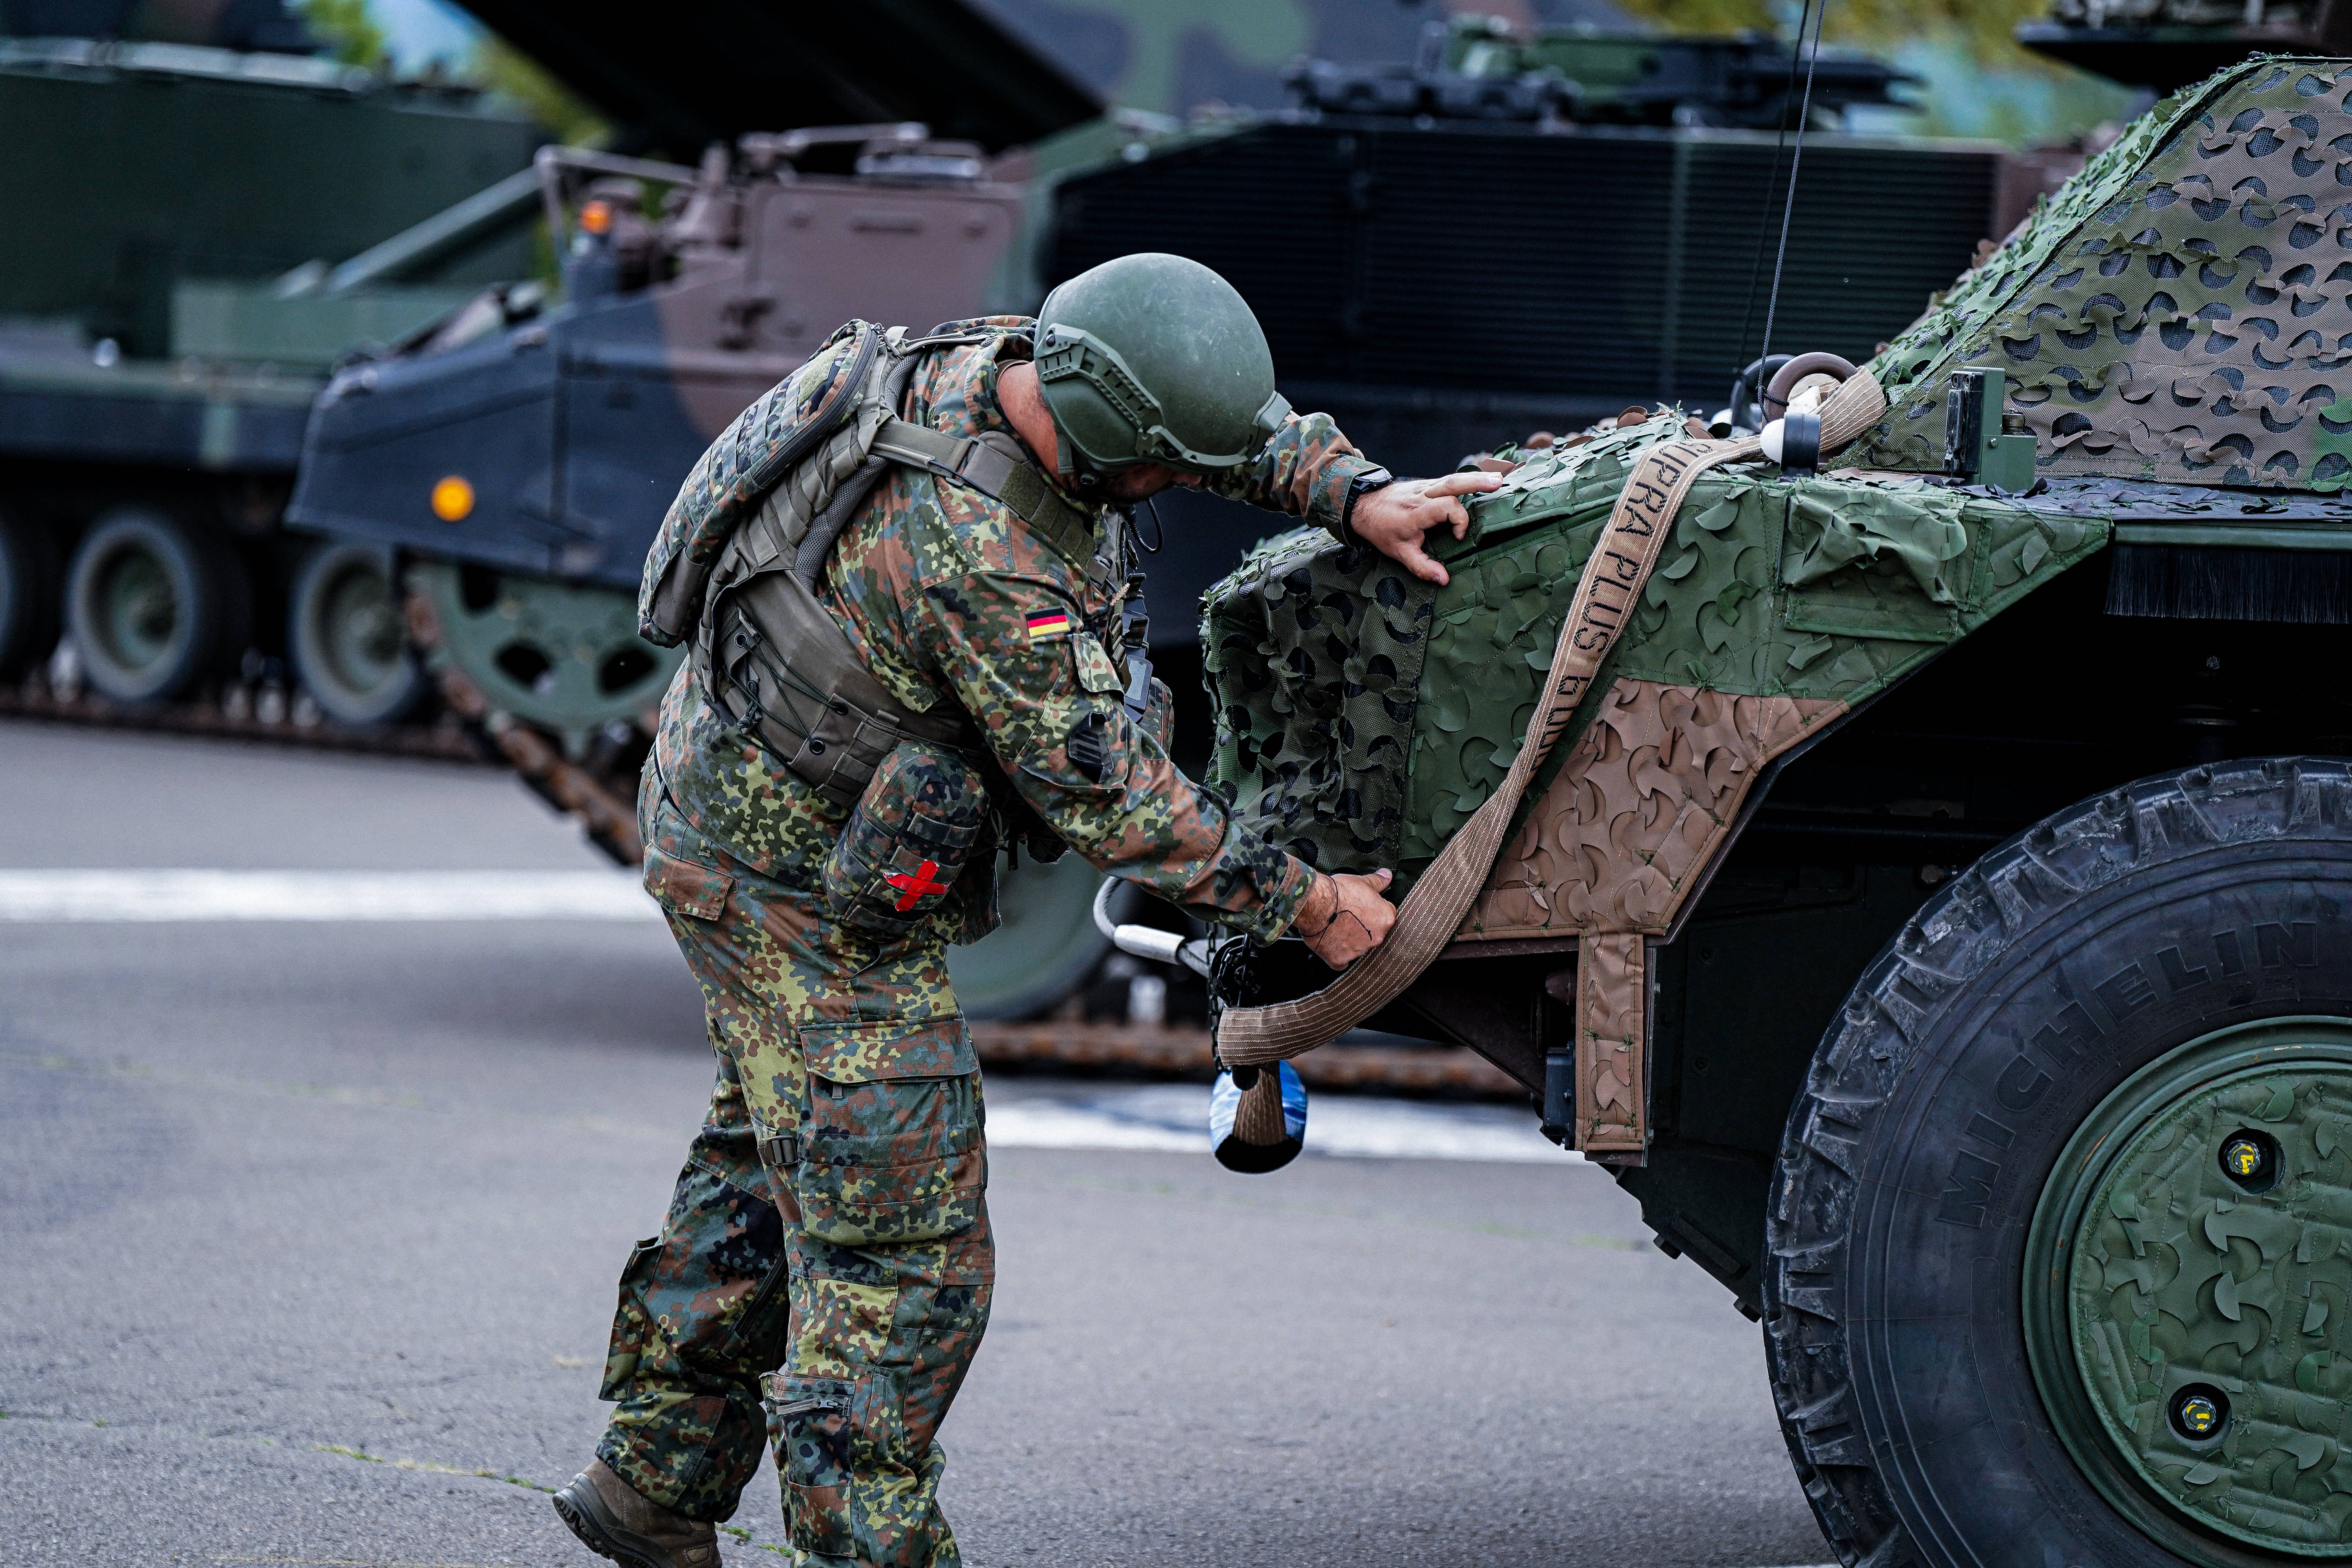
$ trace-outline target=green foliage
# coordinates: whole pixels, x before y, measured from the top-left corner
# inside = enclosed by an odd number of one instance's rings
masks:
[[[387,68],[388,37],[371,14],[369,0],[296,0],[295,10],[310,32],[327,45],[339,61],[381,72]]]
[[[1823,41],[1878,51],[1896,46],[1927,33],[1959,33],[1976,57],[1989,65],[2009,65],[2023,53],[2013,40],[2018,23],[2039,18],[2046,9],[2046,0],[1842,0],[1831,7],[1823,22]],[[1772,0],[1619,0],[1622,10],[1669,33],[1714,36],[1750,29],[1791,37],[1800,8]]]
[[[2022,147],[2061,143],[2130,119],[2142,106],[2132,92],[2099,76],[2062,65],[2013,46],[1987,60],[1969,33],[1950,29],[1922,34],[1885,52],[1891,64],[1924,79],[1924,86],[1911,89],[1924,113],[1891,116],[1887,110],[1864,111],[1856,118],[1876,132],[1884,120],[1897,121],[1889,129],[1924,135],[1984,138]]]
[[[1181,5],[1166,0],[1060,0],[1066,10],[1116,20],[1122,24],[1128,46],[1128,68],[1109,94],[1120,105],[1166,112],[1181,112],[1185,106],[1176,101],[1183,49],[1195,37],[1213,43],[1243,64],[1272,68],[1310,47],[1314,26],[1306,0],[1192,0]]]
[[[1926,79],[1912,94],[1925,112],[1857,111],[1867,129],[1931,135],[1984,137],[2022,146],[2064,142],[2105,121],[2126,120],[2136,108],[2129,92],[2111,82],[2025,49],[2014,40],[2017,26],[2043,16],[2047,0],[1843,0],[1830,6],[1822,27],[1824,44],[1870,53]],[[1717,35],[1752,28],[1792,39],[1801,8],[1783,0],[1621,0],[1624,11],[1668,33]]]
[[[480,85],[513,101],[560,142],[572,145],[599,145],[610,137],[611,125],[593,108],[537,63],[496,36],[485,36],[469,63],[467,75]],[[689,160],[699,153],[700,148],[670,150]],[[330,4],[358,3],[358,0],[322,0]]]

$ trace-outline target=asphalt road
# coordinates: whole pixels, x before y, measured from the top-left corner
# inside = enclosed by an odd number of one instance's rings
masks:
[[[619,1268],[631,1240],[654,1229],[711,1076],[693,989],[664,931],[652,921],[515,919],[0,922],[0,1563],[590,1564],[545,1503],[591,1451],[604,1416],[593,1394]],[[951,1460],[944,1499],[974,1568],[1020,1564],[1795,1564],[1826,1557],[1775,1431],[1756,1331],[1694,1267],[1652,1251],[1632,1205],[1598,1170],[1565,1159],[1308,1158],[1266,1178],[1229,1175],[1199,1153],[1000,1146],[991,1166],[1002,1279],[987,1342],[943,1435]],[[596,856],[509,780],[486,771],[0,722],[0,868],[594,869]],[[781,1537],[772,1474],[762,1471],[735,1519],[730,1563],[769,1562]],[[1008,1078],[989,1087],[993,1107],[1096,1105],[1129,1090]],[[1450,1112],[1357,1106],[1408,1131]]]

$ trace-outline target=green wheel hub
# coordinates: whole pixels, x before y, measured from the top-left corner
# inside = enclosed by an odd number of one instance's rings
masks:
[[[442,640],[438,657],[452,661],[480,688],[493,707],[558,733],[569,755],[579,757],[592,733],[615,721],[635,720],[655,710],[686,649],[656,647],[637,637],[635,594],[626,590],[570,584],[428,561],[410,567],[409,581],[427,596],[438,621]]]
[[[2352,1558],[2352,1461],[2342,1447],[2352,1408],[2352,1020],[2298,1017],[2230,1029],[2181,1047],[2135,1075],[2094,1110],[2063,1152],[2037,1208],[2025,1261],[2024,1319],[2033,1372],[2061,1438],[2100,1490],[2158,1542],[2209,1563],[2243,1560],[2229,1545],[2305,1558]]]
[[[166,656],[183,612],[167,570],[152,553],[128,547],[106,563],[99,578],[95,598],[99,613],[92,627],[110,657],[128,668],[143,669]]]
[[[338,674],[350,687],[370,691],[397,677],[405,649],[405,633],[385,576],[355,571],[341,574],[325,595],[320,616],[324,651]]]

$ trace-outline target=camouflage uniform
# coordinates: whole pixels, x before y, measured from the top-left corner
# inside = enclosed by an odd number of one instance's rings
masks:
[[[934,1500],[942,1460],[934,1436],[983,1331],[992,1272],[978,1063],[948,982],[944,946],[977,939],[995,924],[992,841],[983,833],[957,877],[907,877],[911,924],[846,917],[825,895],[827,858],[859,837],[835,807],[712,711],[687,667],[668,692],[640,798],[647,876],[704,993],[719,1084],[659,1237],[642,1243],[628,1263],[603,1394],[619,1405],[598,1455],[647,1499],[699,1520],[726,1520],[757,1462],[761,1425],[775,1444],[796,1562],[913,1565],[960,1561]],[[1096,559],[1103,520],[1079,551],[1046,540],[985,495],[894,467],[830,555],[818,592],[878,679],[912,709],[953,703],[974,717],[1021,799],[1087,860],[1208,917],[1270,940],[1290,923],[1312,873],[1244,828],[1170,763],[1161,734],[1129,718],[1112,651],[1125,567]],[[1258,461],[1214,489],[1338,529],[1351,480],[1370,468],[1324,416],[1292,421]],[[959,436],[1009,429],[994,390],[1000,367],[1028,358],[1028,322],[1007,317],[988,342],[937,353],[915,371],[905,416]],[[795,401],[814,401],[842,357],[836,345],[795,374]],[[1065,739],[1097,713],[1105,763],[1073,763]]]

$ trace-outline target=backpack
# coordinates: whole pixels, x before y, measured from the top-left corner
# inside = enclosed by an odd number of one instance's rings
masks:
[[[844,807],[855,805],[884,757],[909,740],[971,752],[983,750],[976,726],[961,712],[917,711],[902,704],[866,667],[840,626],[816,600],[813,588],[837,538],[892,462],[918,468],[991,497],[1079,559],[1092,523],[1061,497],[1009,435],[955,437],[896,416],[917,363],[931,351],[989,342],[997,330],[946,331],[909,339],[903,330],[853,321],[827,342],[853,340],[833,375],[801,405],[788,379],[747,407],[703,456],[675,502],[647,562],[640,594],[640,635],[665,647],[692,638],[693,674],[723,720],[751,737],[824,797]]]

